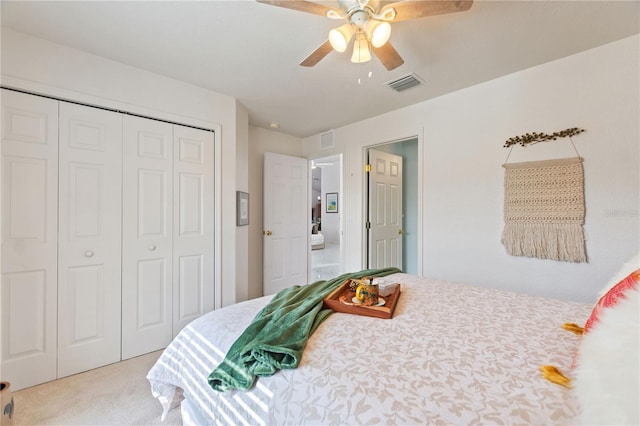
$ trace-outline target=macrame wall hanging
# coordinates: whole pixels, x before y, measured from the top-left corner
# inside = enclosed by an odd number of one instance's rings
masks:
[[[542,133],[527,134],[508,139],[503,147],[510,149],[504,164],[505,171],[504,226],[502,241],[508,254],[512,255],[571,262],[587,262],[583,225],[585,214],[583,160],[579,155],[571,137],[583,132],[583,129],[571,128],[549,135]],[[514,163],[509,164],[508,160],[514,145],[518,144],[524,147],[528,145],[568,137],[576,153],[576,157],[559,159]]]

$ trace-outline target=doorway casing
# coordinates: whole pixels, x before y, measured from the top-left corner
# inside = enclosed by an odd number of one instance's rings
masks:
[[[318,202],[313,190],[313,168],[322,168],[320,190],[320,227],[325,239],[325,245],[327,256],[331,250],[332,258],[329,265],[320,266],[336,271],[336,275],[344,273],[345,265],[343,246],[343,219],[344,215],[343,192],[343,164],[342,153],[310,159],[309,164],[309,203],[308,212],[312,215],[317,214]],[[325,249],[313,251],[309,242],[308,259],[308,283],[315,282],[318,278],[313,274],[314,268],[314,259],[318,259]],[[327,212],[326,203],[326,193],[338,193],[338,213]],[[333,255],[337,250],[336,258],[334,263]]]

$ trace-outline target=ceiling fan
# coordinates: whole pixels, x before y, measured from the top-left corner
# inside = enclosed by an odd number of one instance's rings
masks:
[[[333,50],[344,53],[353,37],[354,45],[351,61],[357,63],[371,61],[369,47],[389,72],[405,62],[388,40],[391,32],[391,27],[390,23],[436,15],[463,11],[467,10],[472,6],[473,0],[411,0],[397,1],[371,0],[337,0],[338,8],[328,7],[314,2],[303,0],[256,0],[261,3],[324,16],[338,20],[347,20],[345,24],[331,30],[327,40],[300,63],[301,66],[311,67],[315,65]]]

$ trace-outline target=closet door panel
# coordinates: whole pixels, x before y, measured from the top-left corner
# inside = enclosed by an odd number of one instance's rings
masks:
[[[124,359],[164,348],[172,339],[172,286],[173,264],[172,260],[173,194],[172,183],[173,163],[173,151],[172,124],[136,117],[124,116],[124,127],[123,176],[124,182],[123,199],[123,316],[122,355]]]
[[[57,291],[57,217],[58,169],[58,101],[2,89],[2,132],[1,151],[2,165],[1,188],[2,195],[1,266],[1,314],[0,323],[2,380],[11,382],[12,388],[16,390],[56,379]]]
[[[180,256],[178,260],[179,270],[179,298],[179,306],[177,310],[177,322],[190,321],[196,318],[203,313],[202,302],[203,304],[203,289],[205,285],[204,278],[204,260],[202,255],[191,255],[187,256]]]
[[[173,334],[177,334],[184,326],[197,317],[213,309],[214,303],[213,261],[214,179],[214,133],[176,125],[174,129],[174,150],[175,154],[174,169],[174,255]]]
[[[58,339],[58,377],[63,377],[120,360],[121,324],[121,232],[122,116],[118,113],[61,102],[60,107],[60,156],[58,307],[59,332]]]

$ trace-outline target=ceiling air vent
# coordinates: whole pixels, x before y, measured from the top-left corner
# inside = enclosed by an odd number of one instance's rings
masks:
[[[422,84],[423,84],[423,80],[418,76],[414,72],[401,77],[397,79],[386,83],[390,87],[395,91],[400,92]]]
[[[326,149],[331,148],[334,146],[334,142],[333,138],[334,134],[332,130],[324,133],[323,132],[320,136],[320,148],[322,149]]]

